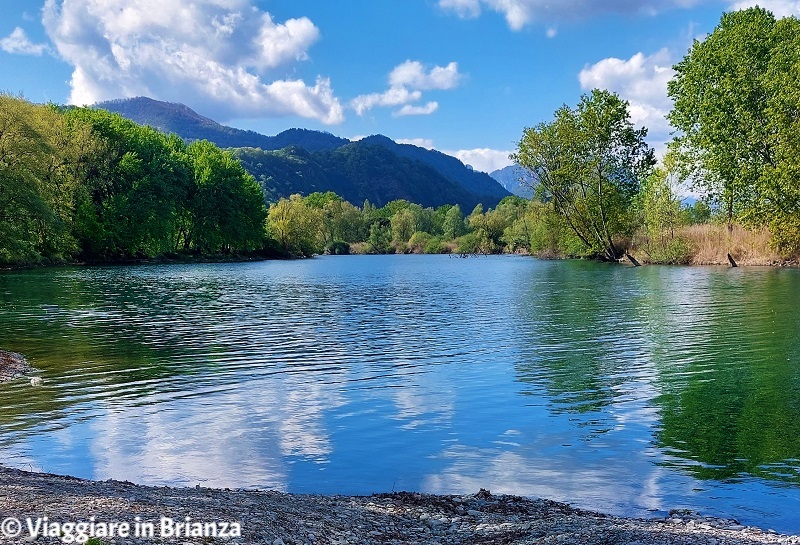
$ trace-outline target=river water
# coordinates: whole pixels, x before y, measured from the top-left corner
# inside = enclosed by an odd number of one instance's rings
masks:
[[[800,533],[800,270],[707,267],[628,267],[577,261],[548,261],[508,256],[461,259],[444,256],[330,256],[307,260],[225,264],[60,268],[0,273],[0,347],[26,354],[45,382],[36,388],[23,378],[0,386],[0,461],[9,466],[96,479],[123,479],[143,484],[267,488],[293,492],[356,494],[402,490],[472,494],[479,489],[566,501],[576,506],[631,516],[658,516],[673,508],[687,508],[785,532]]]

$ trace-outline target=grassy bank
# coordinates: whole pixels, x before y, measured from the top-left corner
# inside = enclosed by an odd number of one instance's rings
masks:
[[[728,254],[741,266],[790,266],[798,264],[797,256],[783,256],[775,250],[771,242],[773,238],[768,228],[748,229],[738,225],[729,226],[721,224],[707,223],[677,227],[671,231],[655,237],[649,237],[639,234],[633,238],[628,247],[631,254],[642,263],[654,264],[729,265]]]

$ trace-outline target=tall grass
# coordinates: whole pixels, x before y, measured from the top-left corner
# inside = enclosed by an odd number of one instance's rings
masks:
[[[693,249],[692,264],[728,264],[727,256],[729,252],[736,262],[741,265],[773,265],[781,263],[785,260],[771,245],[772,236],[767,228],[750,230],[737,225],[730,226],[717,224],[703,224],[684,227],[681,234],[690,244]]]
[[[785,262],[785,256],[781,256],[771,245],[772,234],[765,228],[750,230],[734,224],[730,229],[727,225],[713,223],[676,227],[668,238],[668,243],[646,244],[640,236],[635,237],[631,248],[632,254],[641,256],[645,262],[679,262],[697,265],[728,265],[727,253],[729,253],[739,265],[775,265]],[[685,253],[679,260],[673,261],[663,259],[648,259],[651,254],[663,254],[665,250],[673,250],[673,253]],[[663,251],[655,252],[654,247]]]

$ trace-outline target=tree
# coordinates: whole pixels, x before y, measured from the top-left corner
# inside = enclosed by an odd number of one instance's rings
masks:
[[[451,207],[446,211],[443,224],[443,234],[446,240],[453,240],[465,234],[466,232],[466,226],[460,206],[457,204]]]
[[[284,254],[288,256],[310,256],[321,251],[321,239],[322,235],[320,230],[322,211],[317,208],[308,206],[300,195],[296,194],[287,199],[281,199],[270,206],[267,221],[267,231],[279,244]]]
[[[45,197],[44,176],[48,154],[52,152],[41,134],[44,124],[35,122],[39,111],[32,105],[22,100],[6,95],[0,95],[0,262],[27,261],[37,260],[41,255],[39,251],[39,237],[35,235],[37,225],[54,223],[55,219]]]
[[[194,172],[191,205],[193,221],[192,244],[200,250],[213,253],[257,249],[263,245],[263,226],[266,215],[262,190],[254,179],[230,153],[204,140],[191,143],[186,150]]]
[[[376,221],[371,224],[370,231],[367,241],[369,245],[371,253],[375,253],[384,254],[389,252],[391,240],[391,228],[388,221],[384,220],[382,221]]]
[[[729,226],[735,219],[751,224],[761,222],[761,199],[759,195],[759,180],[766,166],[775,164],[774,127],[769,123],[767,109],[770,95],[767,78],[772,52],[777,42],[775,18],[771,13],[759,7],[724,14],[715,30],[704,40],[695,42],[687,55],[674,68],[676,73],[668,86],[668,94],[674,101],[674,106],[668,117],[673,126],[683,133],[672,144],[681,159],[686,172],[697,188],[705,192],[724,214]]]
[[[721,211],[730,226],[735,220],[749,227],[769,226],[773,236],[773,244],[786,255],[800,252],[800,188],[797,183],[800,172],[800,149],[798,105],[800,101],[800,21],[792,17],[777,20],[769,11],[757,7],[724,14],[715,30],[703,42],[697,41],[676,68],[676,75],[668,86],[675,105],[668,118],[682,133],[672,145],[679,152],[685,172]]]
[[[577,108],[563,107],[556,111],[554,121],[525,129],[512,160],[534,172],[539,181],[538,190],[544,199],[551,199],[556,210],[590,253],[609,260],[618,260],[622,253],[614,241],[615,237],[630,234],[633,228],[633,214],[630,205],[639,188],[640,182],[649,172],[655,163],[653,150],[645,143],[646,128],[635,129],[630,121],[628,103],[609,91],[593,90],[590,95],[583,95]]]
[[[690,246],[680,235],[676,235],[675,229],[683,223],[685,216],[682,212],[680,200],[675,193],[673,186],[674,177],[670,169],[673,163],[672,156],[668,154],[665,159],[663,168],[656,168],[643,182],[640,193],[637,198],[641,215],[640,221],[643,240],[642,247],[649,256],[649,261],[653,263],[669,263],[673,264],[686,263],[690,260]]]
[[[403,208],[394,213],[390,220],[392,236],[392,240],[397,244],[406,244],[417,229],[417,227],[414,213],[408,208]]]
[[[89,124],[93,136],[100,142],[97,152],[88,158],[90,166],[85,173],[84,185],[86,189],[79,207],[76,227],[84,256],[93,259],[125,258],[143,256],[154,256],[175,249],[177,232],[183,217],[191,181],[191,174],[186,155],[186,146],[178,137],[165,135],[152,128],[141,126],[116,114],[88,108],[69,109],[64,114],[70,122]]]
[[[84,188],[86,166],[98,143],[86,123],[65,118],[55,105],[35,105],[21,98],[0,93],[0,262],[34,262],[44,259],[66,260],[74,256],[78,248],[74,226],[78,199]]]
[[[772,233],[774,246],[785,255],[797,255],[800,251],[800,162],[800,116],[797,111],[800,100],[800,22],[794,18],[784,18],[777,22],[774,29],[775,45],[771,52],[769,66],[765,77],[767,93],[769,97],[766,113],[772,138],[769,142],[773,160],[767,163],[759,183],[759,187],[765,219]]]

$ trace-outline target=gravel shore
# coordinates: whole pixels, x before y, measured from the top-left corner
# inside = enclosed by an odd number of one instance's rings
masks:
[[[34,370],[28,363],[26,359],[20,354],[3,350],[0,350],[0,383],[28,374]]]
[[[274,545],[313,544],[571,544],[619,544],[636,545],[667,544],[747,545],[765,543],[799,544],[800,538],[740,525],[737,521],[711,518],[684,512],[673,513],[669,517],[646,520],[621,518],[575,509],[563,503],[492,494],[485,490],[462,496],[432,495],[402,492],[365,497],[298,495],[269,491],[192,488],[148,487],[120,481],[97,482],[0,467],[0,517],[3,521],[0,543],[60,543],[77,534],[62,525],[60,537],[40,537],[31,541],[25,519],[47,516],[49,529],[65,523],[94,522],[96,530],[113,522],[129,524],[129,537],[100,537],[100,543],[262,543]],[[197,532],[203,524],[204,537],[174,537],[175,527]],[[17,527],[23,531],[18,537],[9,537]],[[19,520],[23,526],[16,527],[13,520]]]

